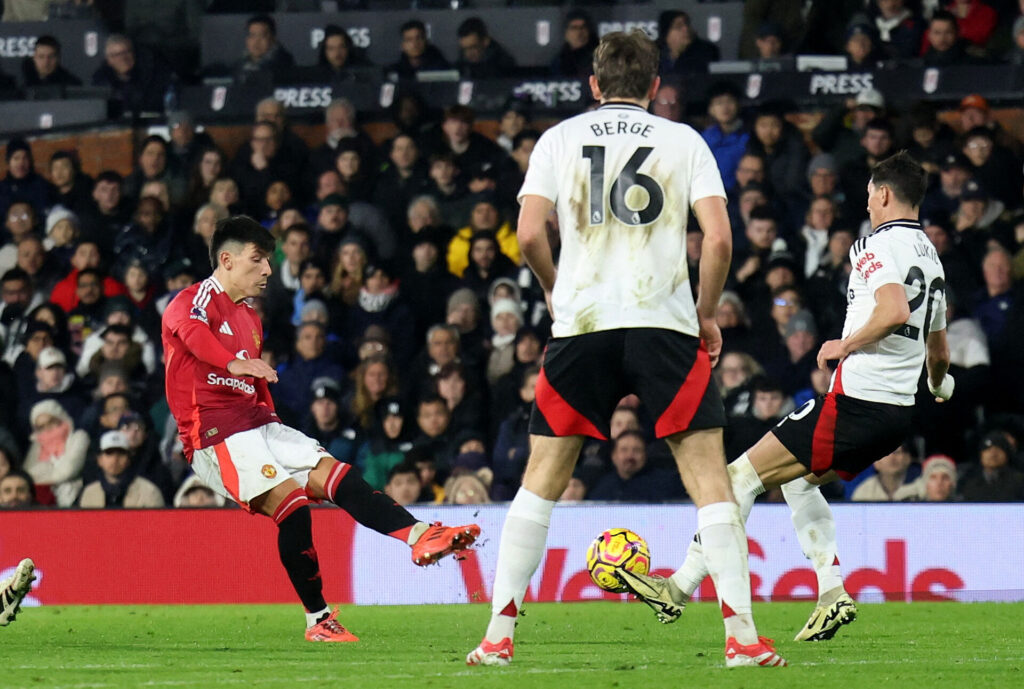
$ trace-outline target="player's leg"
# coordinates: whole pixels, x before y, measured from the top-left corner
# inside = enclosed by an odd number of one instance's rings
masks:
[[[359,469],[328,456],[320,456],[313,470],[309,472],[306,488],[308,494],[316,500],[327,499],[346,511],[359,523],[380,533],[397,539],[411,546],[413,561],[419,565],[432,564],[451,553],[466,550],[479,536],[479,527],[474,524],[450,528],[441,524],[430,525],[417,519],[403,507],[382,492],[373,489],[363,478]]]
[[[698,532],[703,549],[704,562],[714,582],[723,616],[726,639],[726,661],[729,666],[744,665],[781,666],[787,664],[776,652],[769,641],[759,637],[753,620],[752,611],[746,535],[740,510],[733,497],[733,489],[724,462],[724,451],[721,428],[715,428],[675,434],[666,439],[675,458],[684,484],[697,507]]]
[[[846,591],[843,583],[837,551],[835,521],[831,510],[818,485],[834,479],[834,471],[819,478],[812,474],[789,482],[782,486],[782,492],[791,510],[792,521],[804,555],[810,560],[815,571],[818,587],[818,599],[816,607],[805,626],[796,635],[795,640],[802,641],[826,640],[832,638],[842,625],[850,623],[856,618],[857,610],[855,603]]]
[[[499,547],[496,573],[492,593],[492,614],[483,642],[467,656],[467,664],[507,665],[512,656],[515,625],[530,580],[537,568],[544,553],[552,509],[568,483],[584,440],[581,436],[563,437],[549,437],[534,435],[531,439],[531,453],[521,486],[511,504],[505,519]]]
[[[35,580],[34,571],[35,567],[32,559],[26,558],[19,562],[13,574],[0,582],[0,626],[6,626],[15,619],[23,600],[31,590],[31,582]]]

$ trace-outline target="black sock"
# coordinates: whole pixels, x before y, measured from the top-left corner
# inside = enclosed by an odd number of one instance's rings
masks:
[[[389,535],[403,541],[407,540],[410,528],[419,521],[404,508],[382,492],[374,490],[362,477],[360,471],[355,467],[350,466],[336,483],[333,494],[329,495],[331,501],[350,514],[357,522],[382,534]]]
[[[311,513],[308,506],[304,505],[296,509],[279,523],[278,544],[280,559],[286,570],[289,578],[307,612],[317,612],[328,606],[322,594],[322,582],[317,554],[313,542],[311,526]]]

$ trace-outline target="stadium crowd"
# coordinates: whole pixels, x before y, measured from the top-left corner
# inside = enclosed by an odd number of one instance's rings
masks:
[[[475,112],[455,103],[436,113],[411,89],[401,88],[391,110],[395,136],[376,142],[362,129],[358,112],[342,98],[324,108],[324,137],[311,147],[290,128],[286,108],[270,97],[257,105],[249,138],[230,159],[187,111],[167,112],[170,140],[152,134],[141,142],[132,174],[83,174],[74,149],[37,162],[30,140],[10,139],[0,189],[0,389],[0,507],[138,507],[223,505],[189,472],[163,392],[160,316],[177,291],[211,274],[208,244],[217,220],[241,212],[258,219],[278,241],[266,295],[252,301],[264,322],[263,355],[280,373],[272,392],[281,419],[316,438],[339,459],[362,467],[368,482],[401,502],[479,503],[512,498],[528,455],[528,420],[550,321],[542,292],[520,256],[516,239],[517,193],[542,126],[527,100],[509,98],[493,140],[475,130]],[[728,193],[734,240],[733,270],[717,311],[725,352],[715,373],[729,416],[727,455],[733,459],[806,399],[827,389],[830,376],[814,364],[819,344],[842,334],[852,242],[870,232],[864,203],[871,164],[907,148],[933,176],[920,217],[945,269],[954,398],[938,406],[922,384],[914,436],[855,483],[836,485],[831,497],[857,500],[1024,501],[1020,441],[1024,439],[1024,144],[998,122],[986,97],[965,96],[948,119],[925,101],[899,111],[887,105],[887,95],[870,89],[826,112],[814,129],[800,130],[780,103],[745,108],[741,93],[724,81],[706,93],[706,111],[685,113],[674,74],[706,70],[718,48],[699,37],[683,11],[669,11],[659,21],[663,84],[652,107],[658,115],[689,122],[702,133],[719,163]],[[980,0],[915,3],[877,0],[834,3],[847,22],[829,47],[857,62],[915,57],[937,66],[1001,59],[1020,62],[1024,51],[1023,0],[1007,37],[998,31],[995,9]],[[588,441],[564,500],[656,501],[686,498],[640,400],[627,396],[613,415],[610,442]],[[740,55],[767,59],[827,39],[787,9],[804,3],[746,2]],[[123,100],[162,97],[171,69],[115,33],[94,82],[113,84]],[[470,17],[459,30],[459,72],[482,79],[514,64],[514,55],[491,39],[483,22]],[[586,76],[598,35],[584,10],[568,13],[563,47],[550,70],[564,76]],[[287,69],[290,60],[266,15],[248,20],[246,49],[238,72]],[[415,19],[401,25],[403,55],[385,70],[403,76],[450,65]],[[327,27],[321,66],[336,72],[364,62],[344,30]],[[25,65],[25,81],[63,78],[58,46],[42,39]],[[691,285],[697,288],[701,230],[691,218],[689,250]],[[557,217],[551,217],[550,239],[557,248]]]

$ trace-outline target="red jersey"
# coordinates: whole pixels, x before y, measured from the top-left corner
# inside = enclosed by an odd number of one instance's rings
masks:
[[[232,301],[216,278],[212,276],[183,290],[170,303],[162,316],[162,335],[166,372],[165,388],[170,411],[176,419],[186,458],[191,461],[193,450],[217,444],[232,434],[278,421],[265,379],[232,376],[226,369],[232,359],[255,359],[260,357],[262,348],[262,324],[257,314],[249,305]]]

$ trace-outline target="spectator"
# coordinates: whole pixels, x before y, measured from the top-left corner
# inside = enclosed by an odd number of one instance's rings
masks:
[[[787,46],[796,46],[800,44],[805,31],[806,4],[799,0],[748,0],[743,6],[743,23],[740,38],[739,53],[741,59],[753,59],[759,56],[756,39],[767,30],[777,37],[779,41]],[[764,23],[774,24],[771,28],[764,27]]]
[[[210,260],[210,246],[213,234],[219,221],[229,218],[229,213],[226,208],[210,203],[204,203],[195,211],[192,224],[192,230],[188,235],[185,242],[186,246],[184,250],[185,255],[182,260],[189,261],[193,270],[193,275],[196,280],[202,280],[209,276],[212,270]],[[274,276],[279,271],[273,271],[271,281],[275,280]]]
[[[211,150],[218,150],[213,140],[207,132],[197,132],[192,114],[184,110],[172,110],[166,114],[171,141],[169,153],[172,168],[177,170],[184,174],[196,167],[204,153]],[[211,176],[207,182],[210,182],[219,175],[219,169],[216,174]]]
[[[807,305],[815,315],[822,334],[822,339],[834,339],[840,337],[847,310],[847,288],[851,266],[849,260],[849,251],[856,237],[855,231],[848,227],[834,227],[829,231],[827,253],[822,257],[814,274],[808,279],[805,292],[808,296]]]
[[[660,53],[659,73],[662,77],[673,74],[696,73],[706,73],[709,64],[720,59],[718,47],[712,43],[700,38],[692,27],[689,15],[685,11],[669,10],[661,13],[658,20],[658,45]]]
[[[143,188],[148,182],[161,181],[167,184],[171,205],[176,206],[185,199],[185,181],[178,170],[173,168],[169,153],[169,146],[166,140],[161,136],[155,134],[149,136],[142,142],[135,169],[124,181],[122,188],[124,195],[130,199],[141,199]],[[163,211],[166,213],[171,207],[164,203]]]
[[[485,467],[473,473],[454,475],[447,481],[444,488],[445,494],[445,504],[464,505],[486,504],[491,502],[488,496],[491,486],[491,474],[489,469]]]
[[[130,203],[122,195],[123,177],[111,169],[98,174],[92,190],[93,205],[83,218],[83,239],[89,239],[96,243],[104,257],[112,257],[114,240],[117,235],[129,221],[131,217]]]
[[[755,40],[755,44],[757,52],[756,57],[762,60],[775,60],[782,57],[785,45],[783,37],[783,29],[778,23],[771,21],[765,21],[758,28]]]
[[[637,431],[627,430],[620,434],[613,442],[611,457],[614,470],[599,480],[586,497],[591,500],[638,502],[658,502],[683,498],[684,494],[681,484],[666,470],[653,468],[647,464],[647,451],[643,434]]]
[[[150,428],[152,421],[149,416],[130,410],[121,417],[118,423],[118,430],[125,436],[130,457],[130,462],[135,474],[150,481],[160,489],[165,501],[169,502],[173,500],[174,486],[169,468],[164,463],[158,446],[159,436],[154,435]],[[98,471],[95,476],[86,476],[87,481],[98,476]]]
[[[19,470],[15,470],[0,479],[0,508],[7,509],[22,509],[31,508],[34,504],[33,498],[34,488],[30,477],[26,473]]]
[[[920,491],[919,472],[917,466],[911,467],[915,460],[913,446],[905,441],[901,446],[889,454],[874,462],[875,474],[861,481],[851,496],[851,500],[858,502],[902,502],[916,499]]]
[[[1017,17],[1013,23],[1011,33],[1013,45],[1009,52],[1007,53],[1006,58],[1009,63],[1013,65],[1019,65],[1024,64],[1024,15]]]
[[[61,64],[61,45],[57,39],[50,35],[42,35],[37,38],[33,50],[33,55],[24,59],[21,66],[24,87],[29,88],[53,86],[78,86],[82,84],[81,80],[64,68]]]
[[[370,67],[371,64],[360,49],[355,46],[350,36],[343,28],[333,24],[328,24],[324,29],[324,37],[318,49],[317,72],[321,80],[328,82],[352,81],[356,79],[356,74],[353,70]]]
[[[419,71],[429,71],[446,70],[451,68],[450,64],[438,49],[427,40],[426,26],[422,21],[414,19],[407,21],[401,25],[399,31],[401,38],[401,54],[398,61],[387,68],[386,72],[400,79],[414,79]]]
[[[939,171],[939,183],[931,188],[927,193],[922,205],[922,217],[941,222],[946,222],[959,207],[961,195],[965,185],[971,177],[973,168],[969,160],[959,152],[951,152],[942,159]]]
[[[83,490],[79,504],[80,508],[159,508],[164,506],[164,500],[157,486],[146,479],[136,475],[131,463],[132,459],[127,439],[122,431],[109,431],[104,433],[100,441],[97,459],[101,472],[99,479],[86,486]]]
[[[450,433],[457,434],[468,431],[479,432],[486,428],[484,401],[479,391],[467,381],[467,373],[459,363],[448,363],[435,375],[436,394],[446,401],[450,418],[448,428]]]
[[[787,398],[778,384],[765,376],[759,376],[752,379],[749,384],[751,399],[748,415],[731,418],[729,426],[725,430],[725,438],[726,456],[737,457],[755,443],[781,420],[793,407],[791,400]]]
[[[509,98],[499,120],[499,132],[495,142],[507,152],[511,154],[514,148],[514,141],[516,136],[528,128],[531,123],[531,108],[530,101],[524,98],[514,96]]]
[[[982,268],[984,280],[984,288],[976,300],[973,317],[977,319],[989,342],[999,340],[1007,323],[1007,319],[1018,297],[1018,291],[1014,288],[1011,269],[1011,257],[1005,249],[1000,247],[990,249],[984,257]]]
[[[17,201],[10,205],[6,215],[5,234],[10,240],[0,248],[0,269],[4,272],[16,267],[18,262],[18,245],[23,238],[38,237],[37,227],[37,214],[29,202]]]
[[[925,66],[932,67],[940,67],[971,64],[978,62],[966,52],[965,43],[959,34],[957,19],[952,13],[944,10],[936,10],[932,16],[925,37],[923,59]]]
[[[373,355],[361,361],[352,374],[353,390],[346,398],[345,406],[358,428],[365,432],[372,430],[375,422],[375,411],[378,403],[386,397],[393,397],[398,394],[399,386],[397,375],[383,355]]]
[[[30,422],[32,430],[31,443],[25,458],[24,470],[32,477],[35,487],[35,500],[38,504],[68,507],[73,506],[83,485],[80,479],[89,446],[89,438],[84,430],[76,430],[74,422],[67,412],[56,400],[48,399],[36,403],[31,409]]]
[[[337,148],[342,141],[357,142],[359,151],[363,160],[372,162],[376,147],[372,139],[358,127],[356,109],[349,100],[342,98],[332,100],[324,110],[325,128],[325,141],[310,154],[308,166],[309,176],[318,176],[328,170],[335,170],[335,163],[337,156]],[[341,193],[342,189],[332,189],[321,193],[318,189],[317,198],[321,199],[329,193]]]
[[[195,474],[188,476],[176,492],[173,502],[174,508],[204,508],[225,507],[225,498],[213,491],[201,481]]]
[[[499,378],[512,371],[515,364],[515,344],[516,334],[523,325],[523,319],[520,305],[512,299],[504,298],[495,301],[490,310],[491,327],[493,332],[486,373],[487,382],[491,386],[495,385]]]
[[[185,207],[194,208],[210,201],[213,184],[227,174],[228,162],[223,152],[214,145],[203,149],[194,154],[194,162],[186,169],[190,170],[186,188]]]
[[[307,435],[314,438],[334,457],[340,461],[352,463],[358,444],[358,430],[350,427],[348,414],[342,415],[342,391],[337,381],[326,376],[314,380],[311,387],[312,399],[304,428]]]
[[[403,462],[391,468],[387,476],[387,481],[383,488],[384,492],[398,504],[404,506],[410,505],[419,501],[421,490],[421,485],[417,468],[414,464]]]
[[[300,267],[310,257],[312,236],[310,228],[304,222],[289,227],[281,236],[280,245],[283,258],[271,275],[265,293],[267,301],[268,321],[273,322],[289,321],[292,313],[293,299],[300,285]]]
[[[966,41],[981,48],[985,47],[997,25],[997,11],[988,4],[979,0],[951,0],[946,7],[956,18],[960,36]]]
[[[297,179],[300,169],[293,156],[286,153],[280,148],[280,135],[277,125],[270,121],[261,121],[253,126],[249,148],[241,148],[230,166],[229,173],[238,186],[242,201],[246,208],[254,214],[259,214],[259,206],[264,200],[267,188],[276,180]]]
[[[666,81],[660,85],[651,104],[651,110],[653,114],[673,122],[683,122],[685,103],[681,86]]]
[[[368,165],[364,163],[356,141],[344,141],[338,144],[336,151],[335,167],[341,178],[346,194],[350,199],[360,201],[370,201],[376,181],[376,176],[367,170]]]
[[[993,197],[999,199],[1010,207],[1017,207],[1021,205],[1021,189],[1023,181],[1021,174],[1021,164],[1012,152],[996,143],[994,130],[985,125],[978,125],[964,134],[961,152],[972,164],[972,176],[992,193]]]
[[[509,52],[490,36],[486,24],[478,16],[465,19],[458,27],[457,34],[460,55],[455,64],[462,78],[473,80],[506,77],[513,75],[517,62]]]
[[[919,480],[922,484],[919,499],[929,502],[954,502],[958,500],[957,489],[958,474],[956,464],[952,458],[944,455],[932,455],[925,460],[923,464],[922,476]]]
[[[463,277],[470,262],[470,251],[474,238],[482,232],[489,232],[497,244],[501,254],[514,266],[520,263],[520,252],[515,230],[509,221],[503,218],[492,195],[485,193],[478,196],[471,209],[469,225],[458,230],[448,245],[447,258],[448,271],[459,277]],[[509,270],[509,264],[502,261],[505,265],[495,266],[499,274],[504,270]]]
[[[21,453],[19,449],[17,441],[13,435],[8,431],[5,426],[0,429],[0,479],[17,470],[21,464]]]
[[[712,121],[711,125],[701,133],[714,155],[727,191],[732,191],[736,185],[736,172],[750,139],[750,134],[745,130],[743,121],[740,116],[739,90],[729,82],[722,82],[710,88],[708,94],[708,114]]]
[[[1007,502],[1024,500],[1024,473],[1017,469],[1010,461],[1014,454],[1013,447],[1005,432],[996,430],[985,435],[980,443],[979,456],[979,466],[973,468],[966,473],[961,484],[961,494],[966,502]]]
[[[732,351],[722,355],[719,366],[715,370],[715,378],[722,396],[727,416],[731,418],[750,414],[753,400],[750,382],[758,376],[763,376],[763,370],[759,363],[749,354],[736,351]]]
[[[535,390],[540,371],[538,365],[528,365],[517,370],[516,380],[518,387],[515,398],[515,404],[512,411],[502,418],[494,445],[492,464],[494,472],[494,481],[491,495],[495,501],[509,500],[519,488],[529,455],[529,421],[535,397]]]
[[[54,263],[59,275],[64,276],[70,264],[70,260],[79,238],[79,221],[76,215],[62,206],[53,206],[47,217],[46,226],[46,236],[43,242],[43,247],[49,254]]]
[[[421,160],[419,149],[413,137],[400,133],[391,140],[389,149],[388,160],[375,182],[374,203],[378,206],[392,209],[389,219],[393,227],[400,228],[405,223],[407,210],[412,200],[427,191],[429,185],[428,166]]]
[[[589,14],[579,9],[571,9],[566,15],[563,44],[550,66],[553,76],[568,78],[585,78],[593,73],[593,53],[599,42],[596,28]]]
[[[792,396],[801,390],[810,386],[811,373],[817,368],[816,356],[817,352],[816,345],[818,341],[817,330],[812,314],[804,309],[793,315],[786,324],[785,333],[785,344],[786,350],[784,354],[766,362],[765,370],[768,375],[780,382],[784,394]]]
[[[855,23],[847,29],[844,49],[847,59],[847,70],[867,70],[876,68],[884,56],[879,47],[876,33],[871,25],[864,23]]]
[[[14,137],[7,142],[6,151],[7,174],[0,182],[0,213],[7,214],[9,208],[17,201],[30,203],[38,218],[50,205],[54,194],[53,186],[36,171],[31,147],[24,138]]]
[[[373,430],[369,433],[369,440],[363,444],[359,451],[357,463],[363,470],[364,479],[376,489],[382,489],[386,483],[388,475],[392,468],[406,461],[406,454],[412,447],[410,430],[404,412],[404,405],[398,397],[392,396],[379,400],[375,406]]]
[[[505,158],[504,151],[490,139],[473,130],[475,115],[474,110],[462,105],[454,105],[445,109],[442,125],[442,130],[445,147],[454,155],[454,163],[464,176],[474,171],[499,165]]]
[[[104,301],[101,319],[101,327],[89,335],[83,344],[76,372],[82,378],[98,372],[99,366],[93,362],[94,357],[101,351],[109,339],[106,330],[107,326],[118,325],[128,328],[133,345],[128,346],[131,352],[129,356],[131,361],[135,361],[135,347],[138,347],[138,359],[144,368],[147,375],[155,372],[157,360],[154,344],[147,333],[136,321],[136,309],[128,297],[119,294]]]
[[[841,105],[829,109],[821,121],[812,132],[812,140],[818,146],[833,157],[836,172],[851,162],[859,158],[863,151],[861,143],[869,121],[885,117],[885,98],[880,92],[872,88],[860,92],[853,98],[846,99]]]
[[[123,274],[132,263],[137,262],[144,266],[149,275],[158,275],[163,264],[176,257],[181,248],[175,241],[175,237],[162,202],[155,197],[143,197],[139,202],[131,223],[118,234],[114,243],[114,273]]]
[[[450,465],[451,455],[451,438],[452,434],[450,430],[451,414],[446,400],[438,395],[422,397],[418,403],[417,414],[417,425],[420,433],[413,442],[414,447],[426,453],[437,466],[446,467]]]
[[[53,201],[55,205],[62,206],[77,215],[88,213],[92,206],[91,193],[93,186],[93,179],[82,172],[76,150],[58,150],[51,156],[49,166],[50,180],[54,187]]]
[[[924,32],[924,22],[920,17],[905,6],[905,0],[874,0],[877,12],[874,21],[884,51],[890,59],[905,59],[918,56]]]
[[[758,113],[754,122],[753,135],[749,144],[751,150],[764,156],[766,163],[766,171],[776,191],[783,194],[795,191],[802,185],[808,156],[807,151],[798,132],[784,120],[781,114],[775,111],[766,110]]]
[[[35,377],[35,387],[20,396],[18,418],[19,424],[30,425],[30,412],[39,401],[52,400],[58,403],[71,419],[79,419],[86,406],[82,391],[76,385],[74,373],[68,371],[67,361],[63,351],[53,346],[48,346],[41,350],[36,360]]]
[[[975,265],[987,251],[989,242],[996,239],[1003,245],[1012,245],[1012,231],[1006,219],[1005,207],[1002,202],[994,198],[982,184],[973,179],[966,182],[960,197],[958,207],[950,219],[958,234],[962,248],[971,256]]]
[[[146,368],[143,361],[143,347],[132,339],[135,333],[134,328],[130,325],[122,323],[114,323],[105,327],[100,330],[102,342],[98,350],[88,359],[85,368],[79,361],[79,368],[83,368],[89,376],[95,376],[103,365],[108,362],[116,362],[128,372],[133,381],[142,381],[146,374]]]
[[[867,185],[870,180],[872,167],[892,154],[894,130],[889,121],[881,118],[876,118],[867,123],[860,143],[862,150],[858,157],[848,163],[841,169],[840,178],[848,209],[864,209],[867,203]],[[857,218],[862,218],[865,212],[861,211]]]
[[[243,83],[264,75],[272,79],[283,75],[294,66],[294,60],[291,54],[278,43],[276,35],[276,23],[270,15],[260,14],[249,18],[246,23],[245,54],[235,66],[233,72],[238,81]]]
[[[464,273],[462,283],[468,288],[474,291],[478,299],[482,302],[486,299],[490,287],[496,279],[511,278],[515,273],[515,265],[501,251],[494,232],[483,230],[474,233],[470,241],[469,264]]]
[[[910,136],[907,149],[913,158],[919,161],[929,174],[933,176],[937,174],[944,159],[955,151],[955,135],[952,128],[938,119],[935,107],[927,102],[920,102],[912,105],[905,123]]]
[[[797,236],[791,244],[793,248],[793,252],[800,264],[801,273],[800,277],[809,279],[815,274],[821,262],[825,260],[828,252],[829,232],[836,220],[837,214],[836,204],[829,196],[819,196],[813,200],[808,208],[804,224]]]
[[[131,39],[121,34],[110,34],[105,41],[105,61],[92,75],[92,85],[111,87],[110,114],[115,118],[126,114],[148,112],[163,112],[163,97],[172,80],[171,70],[150,51],[136,52]]]

